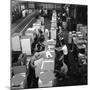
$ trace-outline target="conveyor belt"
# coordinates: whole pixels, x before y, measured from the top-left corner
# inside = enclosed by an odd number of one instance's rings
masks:
[[[16,33],[20,33],[24,31],[24,29],[25,29],[29,26],[27,25],[32,26],[30,24],[34,23],[32,22],[35,21],[35,17],[40,13],[38,11],[34,11],[34,12],[30,14],[19,24],[14,28],[13,27],[12,31],[15,31],[11,34]]]

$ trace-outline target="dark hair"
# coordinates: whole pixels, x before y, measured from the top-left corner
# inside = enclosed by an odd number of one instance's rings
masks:
[[[45,38],[44,39],[44,35],[41,35],[39,39],[39,40],[41,43],[44,42]]]
[[[61,59],[58,63],[59,63],[60,69],[63,65],[63,63]]]
[[[40,14],[38,15],[42,17],[43,16],[41,12]]]
[[[62,45],[65,45],[65,40],[63,40],[65,39],[61,40]]]
[[[37,20],[39,17],[39,15],[37,15],[36,18]]]
[[[39,29],[39,33],[41,34],[44,33],[40,30],[42,29]]]

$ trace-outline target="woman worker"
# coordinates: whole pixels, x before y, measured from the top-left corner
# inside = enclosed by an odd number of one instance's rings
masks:
[[[27,88],[38,88],[38,77],[37,79],[35,73],[35,69],[37,66],[33,63],[41,57],[41,55],[40,54],[36,52],[31,58],[29,65],[28,71],[27,74],[28,74],[27,77]]]
[[[63,51],[64,59],[64,61],[67,65],[69,70],[70,65],[69,67],[68,53],[68,49],[66,44],[65,43],[64,39],[62,39],[61,42],[61,47],[55,48],[55,50],[59,51]]]
[[[57,79],[61,81],[67,78],[68,67],[67,66],[64,62],[64,56],[62,51],[60,51],[61,54],[59,60],[58,58],[58,62],[57,65],[58,63],[57,67],[54,72],[55,72],[55,75]]]

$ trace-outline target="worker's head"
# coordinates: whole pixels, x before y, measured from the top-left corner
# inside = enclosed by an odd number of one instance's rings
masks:
[[[36,19],[39,19],[39,15],[38,16],[37,14]]]
[[[42,34],[43,33],[41,29],[38,29],[39,33]]]
[[[59,66],[62,67],[63,65],[63,60],[59,60]]]
[[[62,46],[65,45],[65,41],[63,37],[61,40],[61,44]]]

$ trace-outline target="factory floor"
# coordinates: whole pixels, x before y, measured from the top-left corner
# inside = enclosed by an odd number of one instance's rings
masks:
[[[85,78],[82,74],[84,73],[82,72],[88,72],[86,71],[85,71],[87,67],[88,66],[78,66],[78,63],[75,61],[74,54],[73,52],[70,52],[70,47],[68,43],[68,30],[66,31],[62,31],[62,33],[65,39],[65,41],[68,47],[69,51],[68,59],[70,63],[71,68],[72,69],[68,71],[68,73],[67,77],[62,80],[61,80],[56,77],[56,79],[54,81],[54,86],[53,84],[54,87],[59,86],[65,86],[80,85],[86,85],[87,83],[87,78],[86,80],[87,76]],[[45,29],[46,27],[49,31],[50,30],[51,24],[51,20],[47,17],[45,17]],[[29,88],[31,87],[32,88],[38,88],[38,83],[37,78],[36,80],[32,80],[30,84],[28,85],[30,85]],[[12,28],[13,28],[19,24],[17,23],[19,23],[24,19],[20,19],[20,20],[13,24],[12,25],[11,29]],[[82,70],[81,71],[81,72],[78,71]],[[12,32],[14,32],[13,30]]]
[[[79,67],[78,62],[75,61],[74,54],[73,52],[70,52],[70,45],[68,43],[68,30],[63,30],[62,33],[63,37],[64,35],[65,41],[69,51],[68,55],[68,59],[70,63],[71,69],[72,70],[68,71],[68,73],[67,78],[66,78],[63,80],[55,79],[54,82],[54,86],[65,86],[78,85],[83,85],[87,84],[87,81],[85,76],[84,78],[82,74],[81,73],[81,72],[78,71],[81,70],[83,67],[83,71],[82,72],[85,70],[86,70],[87,66],[80,66]],[[45,18],[45,23],[48,23],[45,25],[49,25],[47,26],[48,28],[51,24],[50,20],[47,18]],[[88,71],[84,71],[86,72]],[[57,58],[56,57],[56,59],[57,59]]]
[[[71,69],[69,70],[67,75],[66,78],[65,78],[62,80],[56,77],[56,79],[54,81],[53,86],[55,87],[59,86],[57,87],[62,86],[67,86],[82,85],[87,85],[87,75],[86,78],[84,75],[83,77],[83,72],[86,73],[87,73],[86,68],[87,70],[87,66],[78,66],[78,62],[75,61],[74,54],[73,52],[70,52],[70,45],[68,43],[68,31],[63,31],[62,33],[65,39],[65,41],[67,45],[69,50],[68,59],[70,63]],[[51,23],[49,18],[48,20],[48,17],[45,17],[45,29],[46,27],[49,31],[50,29],[51,25],[50,27]],[[38,83],[37,79],[32,81],[32,85],[29,87],[33,88],[31,87],[35,88],[38,88]],[[80,72],[78,71],[83,70]]]

